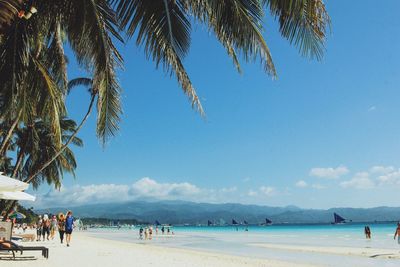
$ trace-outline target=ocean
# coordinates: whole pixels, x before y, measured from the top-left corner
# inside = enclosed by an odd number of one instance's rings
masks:
[[[400,253],[400,245],[393,238],[396,227],[396,223],[374,223],[368,224],[350,223],[334,225],[327,224],[315,225],[294,225],[246,226],[181,226],[173,227],[173,235],[161,234],[160,230],[156,236],[154,229],[153,240],[139,240],[139,227],[132,228],[110,229],[105,228],[95,229],[89,229],[89,234],[98,237],[109,239],[142,244],[152,244],[158,246],[164,246],[196,250],[201,251],[215,252],[242,256],[273,259],[331,266],[400,266],[400,259],[389,259],[379,257],[385,255],[372,255],[376,257],[351,256],[305,251],[297,249],[281,249],[260,247],[259,245],[277,246],[303,248],[301,247],[352,248],[383,249],[396,250]],[[372,240],[365,239],[364,230],[365,224],[370,227],[372,234]]]

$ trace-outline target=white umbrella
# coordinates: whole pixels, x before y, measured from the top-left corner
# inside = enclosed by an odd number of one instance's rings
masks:
[[[9,192],[16,191],[21,191],[26,190],[29,186],[29,184],[23,182],[16,179],[15,179],[5,176],[1,173],[0,174],[0,192],[5,191],[11,191]]]
[[[0,193],[0,199],[15,200],[22,200],[31,201],[35,201],[36,197],[27,193],[19,191],[14,192],[10,192],[5,191],[1,192]]]
[[[17,200],[25,200],[34,201],[35,197],[22,191],[26,190],[29,186],[29,184],[6,176],[1,173],[0,174],[0,199]]]

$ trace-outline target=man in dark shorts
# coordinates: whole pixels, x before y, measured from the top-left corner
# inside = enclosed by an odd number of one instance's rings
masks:
[[[70,244],[72,231],[73,231],[74,219],[72,216],[72,211],[68,211],[66,215],[65,224],[65,230],[67,246],[67,247],[71,246],[68,244]]]

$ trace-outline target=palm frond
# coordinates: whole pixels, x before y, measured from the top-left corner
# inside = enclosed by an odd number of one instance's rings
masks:
[[[281,35],[297,47],[302,55],[319,60],[322,58],[325,50],[324,44],[326,39],[326,32],[330,25],[330,18],[326,10],[323,0],[263,0],[263,2],[270,10],[273,16],[277,18],[279,22]]]
[[[118,30],[116,29],[117,23],[114,12],[105,0],[75,0],[69,2],[69,8],[70,12],[65,19],[67,35],[72,48],[75,53],[80,64],[87,67],[93,74],[93,93],[98,94],[98,99],[97,106],[98,110],[97,125],[97,134],[104,144],[112,136],[117,132],[122,111],[120,101],[120,97],[121,89],[116,78],[115,69],[122,64],[122,58],[115,47],[109,34],[113,34],[118,40],[119,35],[116,36]]]
[[[68,93],[75,87],[80,86],[84,86],[90,88],[87,90],[92,93],[93,80],[89,78],[81,77],[80,78],[76,78],[69,81],[68,84]]]
[[[128,36],[133,37],[137,31],[136,43],[138,46],[143,45],[147,58],[151,59],[155,62],[157,67],[161,64],[167,72],[175,73],[176,77],[184,92],[188,97],[192,105],[203,115],[204,113],[201,103],[193,85],[183,65],[182,60],[188,52],[190,44],[190,31],[191,27],[190,22],[185,12],[182,1],[160,0],[149,1],[133,0],[110,1],[115,4],[117,13],[121,21],[121,27],[126,29]]]
[[[240,65],[238,60],[236,51],[243,55],[246,61],[253,61],[257,58],[260,58],[265,71],[274,77],[276,76],[276,72],[270,51],[262,34],[263,30],[262,25],[263,12],[261,4],[259,0],[227,0],[215,1],[211,0],[199,1],[191,1],[187,0],[186,5],[189,12],[193,13],[194,17],[208,26],[209,30],[213,32],[232,58],[236,67],[240,70]]]

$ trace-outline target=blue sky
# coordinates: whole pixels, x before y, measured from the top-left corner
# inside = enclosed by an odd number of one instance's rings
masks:
[[[366,207],[385,205],[398,206],[398,192],[400,188],[400,107],[399,102],[400,68],[400,41],[398,13],[400,2],[393,0],[377,5],[377,1],[342,1],[326,1],[332,21],[332,31],[328,38],[325,57],[321,62],[311,61],[300,56],[297,50],[280,37],[277,25],[269,16],[266,22],[264,35],[271,50],[278,72],[279,80],[273,80],[265,74],[259,64],[243,64],[244,74],[238,74],[220,44],[199,25],[193,27],[191,52],[184,62],[205,108],[207,119],[203,120],[191,107],[174,78],[155,68],[153,63],[145,59],[142,49],[135,47],[132,41],[122,49],[126,64],[119,76],[124,91],[122,97],[124,115],[118,135],[103,149],[95,134],[95,115],[79,134],[85,144],[83,149],[74,149],[79,164],[75,180],[69,175],[65,176],[63,190],[59,192],[45,186],[39,189],[37,206],[48,206],[52,203],[73,205],[94,202],[124,201],[138,199],[178,199],[209,202],[236,202],[280,206],[293,204],[301,207],[324,208],[343,206]],[[70,116],[78,121],[83,115],[90,98],[82,90],[76,90],[68,100]],[[69,67],[70,79],[83,74],[73,63]]]

